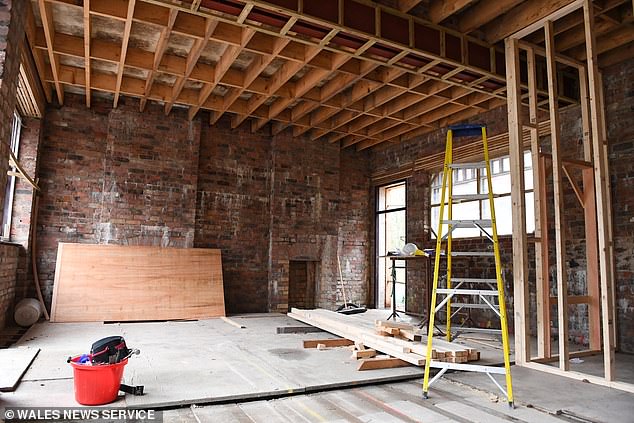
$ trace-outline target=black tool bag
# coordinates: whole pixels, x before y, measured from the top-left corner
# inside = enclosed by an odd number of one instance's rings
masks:
[[[92,344],[91,351],[92,363],[114,364],[118,363],[126,358],[130,355],[130,351],[127,346],[123,337],[119,336],[111,336],[99,340]]]

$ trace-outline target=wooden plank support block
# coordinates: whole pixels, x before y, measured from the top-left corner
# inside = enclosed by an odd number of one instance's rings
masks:
[[[379,327],[392,328],[410,330],[412,331],[416,329],[413,325],[394,322],[391,322],[383,320],[376,320],[375,322],[375,326]]]
[[[390,357],[388,358],[373,358],[365,359],[361,360],[357,369],[358,371],[369,370],[382,369],[402,367],[409,366],[410,364],[402,360],[397,358]]]
[[[303,348],[317,348],[320,343],[326,347],[342,347],[354,345],[354,342],[347,339],[322,339],[318,340],[303,340]]]
[[[377,351],[373,349],[366,349],[362,350],[357,350],[353,351],[352,358],[357,359],[363,359],[375,357],[377,355]]]
[[[411,341],[416,342],[421,342],[422,340],[423,335],[410,330],[400,329],[400,331],[399,335]]]
[[[221,316],[221,319],[225,322],[231,325],[240,329],[243,329],[247,327],[231,319],[224,316]]]

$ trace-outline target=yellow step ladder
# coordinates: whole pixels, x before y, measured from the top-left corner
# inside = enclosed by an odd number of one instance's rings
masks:
[[[429,387],[449,370],[484,372],[502,392],[507,399],[509,405],[513,407],[512,381],[510,367],[510,352],[504,290],[501,274],[501,264],[496,222],[490,165],[485,124],[454,125],[448,128],[443,171],[440,206],[435,255],[434,272],[428,328],[426,360],[424,373],[423,392],[424,398],[428,398]],[[500,319],[504,359],[504,367],[442,362],[432,360],[433,338],[435,314],[446,306],[447,324],[447,340],[451,342],[451,301],[454,296],[481,299],[484,303],[468,303],[462,302],[455,305],[461,308],[491,308]],[[452,256],[495,256],[495,279],[463,278],[452,278]],[[453,195],[453,174],[455,169],[484,169],[486,176],[487,194]],[[493,243],[493,251],[452,251],[452,232],[459,228],[476,228]],[[484,161],[473,163],[453,163],[453,138],[482,136]],[[455,219],[452,216],[453,203],[487,199],[489,203],[491,219]],[[439,288],[441,255],[444,240],[446,243],[446,288]],[[494,373],[505,375],[506,389],[493,377]],[[439,368],[438,373],[430,380],[430,367]],[[477,289],[466,289],[462,287],[466,284]],[[444,297],[438,305],[437,299],[439,295]],[[479,289],[483,283],[488,289]],[[445,220],[445,208],[447,208],[447,217]]]

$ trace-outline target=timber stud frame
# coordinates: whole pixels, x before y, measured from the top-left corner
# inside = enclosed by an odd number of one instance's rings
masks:
[[[594,26],[594,8],[590,0],[577,0],[547,17],[505,39],[508,85],[509,148],[511,155],[511,169],[521,169],[510,173],[512,181],[515,335],[515,360],[518,365],[628,391],[634,393],[634,385],[615,380],[615,298],[610,189],[602,85],[597,60]],[[568,296],[565,252],[565,228],[562,193],[564,178],[569,179],[576,195],[584,210],[586,239],[587,277],[587,296]],[[556,76],[557,63],[576,67],[579,73],[584,160],[565,159],[561,157],[559,114],[557,97],[558,83]],[[532,356],[530,348],[527,240],[525,226],[526,211],[524,202],[523,151],[523,131],[530,130],[531,150],[534,176],[535,206],[535,245],[537,314],[537,356]],[[579,10],[583,10],[587,64],[571,62],[555,55],[553,22]],[[535,55],[545,56],[547,64],[552,156],[540,152],[540,128],[537,110],[537,93],[535,89]],[[590,350],[574,353],[568,351],[568,304],[588,304],[589,316]],[[551,161],[554,193],[557,297],[550,297],[549,279],[546,171]],[[604,359],[604,378],[568,370],[570,357],[588,355],[602,351]],[[521,110],[520,63],[520,50],[526,51],[528,75],[529,122],[523,123]],[[556,302],[557,310],[559,353],[556,357],[550,352],[550,305]],[[546,50],[521,40],[537,30],[544,30]],[[574,169],[581,170],[583,186],[578,186],[571,174]],[[543,364],[554,359],[559,361],[559,368]]]

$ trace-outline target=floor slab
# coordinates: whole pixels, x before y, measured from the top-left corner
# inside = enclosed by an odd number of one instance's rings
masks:
[[[421,376],[421,368],[409,367],[360,372],[356,370],[357,362],[351,356],[351,348],[337,348],[322,350],[302,348],[303,339],[335,338],[327,333],[277,334],[277,327],[298,325],[297,321],[280,314],[259,316],[235,316],[231,319],[244,325],[243,330],[218,319],[187,321],[116,324],[86,323],[40,323],[33,326],[17,344],[42,350],[25,374],[22,382],[14,393],[3,395],[3,401],[10,406],[75,406],[72,367],[65,362],[69,356],[87,352],[94,341],[106,336],[119,335],[124,337],[129,347],[140,348],[141,354],[130,359],[124,373],[124,383],[145,386],[146,395],[138,396],[127,395],[111,405],[140,408],[169,407],[195,403],[200,404],[264,398],[361,384],[400,380]]]

